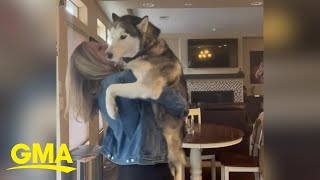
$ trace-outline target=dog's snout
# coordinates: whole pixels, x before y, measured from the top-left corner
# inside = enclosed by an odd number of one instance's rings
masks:
[[[112,59],[113,55],[112,53],[108,52],[107,53],[107,57],[108,59]]]

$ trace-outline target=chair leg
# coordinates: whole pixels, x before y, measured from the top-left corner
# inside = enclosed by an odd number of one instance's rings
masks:
[[[225,166],[222,165],[221,168],[221,174],[220,172],[221,176],[221,180],[225,180],[225,175],[224,177],[225,173]]]
[[[221,178],[222,180],[222,176],[224,178],[224,180],[229,180],[229,174],[230,172],[228,167],[223,166],[223,175],[222,175],[222,171],[221,174]],[[221,167],[222,169],[222,166]]]
[[[214,154],[211,160],[211,174],[212,178],[210,179],[215,180],[216,180],[216,171],[215,160],[215,156]]]
[[[261,180],[260,175],[260,173],[258,172],[254,172],[255,180]]]
[[[228,168],[225,167],[224,170],[224,176],[225,180],[229,180],[229,173],[230,173]]]

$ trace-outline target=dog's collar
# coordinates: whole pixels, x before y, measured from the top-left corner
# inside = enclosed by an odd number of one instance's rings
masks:
[[[130,62],[130,61],[142,56],[146,54],[150,49],[154,47],[157,41],[157,40],[153,42],[148,48],[140,50],[135,56],[131,57],[123,57],[123,59],[126,63]]]
[[[131,61],[132,60],[144,55],[146,51],[139,51],[135,56],[131,57],[123,57],[123,60],[127,63]]]

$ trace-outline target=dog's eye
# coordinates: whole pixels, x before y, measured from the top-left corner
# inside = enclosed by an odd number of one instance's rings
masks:
[[[126,35],[121,35],[120,38],[122,40],[126,38],[128,36]]]

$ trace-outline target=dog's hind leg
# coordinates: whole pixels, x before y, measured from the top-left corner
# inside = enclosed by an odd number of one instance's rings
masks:
[[[177,133],[177,129],[165,128],[164,135],[166,139],[168,146],[168,159],[170,167],[171,173],[173,173],[175,178],[173,179],[178,180],[183,180],[183,173],[184,173],[183,169],[186,163],[185,156],[183,149],[182,149],[180,144],[181,141],[178,134]]]
[[[175,152],[176,158],[177,159],[173,162],[175,169],[175,180],[184,180],[184,170],[186,163],[184,151],[181,148],[176,154]]]
[[[179,162],[178,162],[176,163],[175,164],[175,170],[176,168],[175,175],[175,180],[184,180],[184,168],[183,170],[184,166]]]
[[[169,162],[169,166],[171,173],[174,178],[174,180],[184,180],[184,165],[182,163],[178,162]]]
[[[170,171],[174,179],[176,179],[176,170],[174,164],[171,162],[168,163]]]

